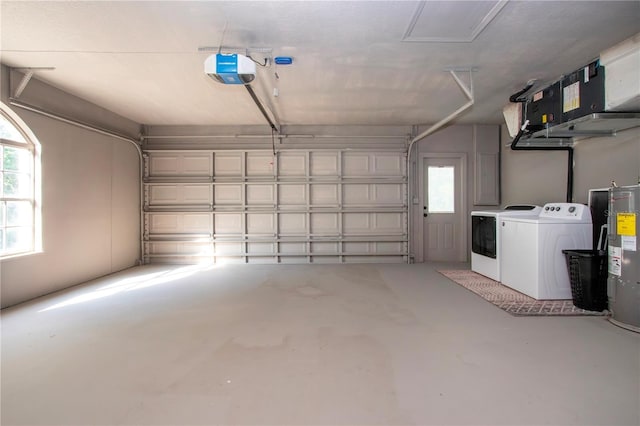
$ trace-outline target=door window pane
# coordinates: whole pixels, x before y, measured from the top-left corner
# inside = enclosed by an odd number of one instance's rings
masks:
[[[429,166],[427,179],[428,181],[428,209],[429,213],[455,213],[454,203],[455,199],[454,186],[454,166],[440,166],[442,167]]]

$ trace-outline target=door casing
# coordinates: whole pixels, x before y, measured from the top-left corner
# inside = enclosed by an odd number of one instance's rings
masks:
[[[414,205],[415,216],[420,219],[413,222],[417,226],[413,233],[415,244],[414,249],[416,253],[416,262],[425,262],[424,241],[424,224],[422,208],[425,204],[424,195],[425,191],[424,184],[424,165],[425,159],[432,158],[445,158],[458,160],[461,167],[460,169],[461,189],[458,195],[462,213],[460,219],[461,232],[457,242],[459,244],[458,251],[458,261],[463,262],[468,262],[468,205],[467,200],[468,196],[467,191],[468,185],[467,178],[468,174],[467,169],[467,153],[453,152],[455,153],[421,153],[419,157],[418,168],[418,183],[419,205]]]

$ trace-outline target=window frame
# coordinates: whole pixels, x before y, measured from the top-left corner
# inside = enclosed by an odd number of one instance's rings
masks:
[[[17,130],[25,142],[0,137],[0,146],[5,147],[21,149],[29,152],[30,173],[29,192],[28,197],[5,197],[4,188],[0,191],[0,202],[5,203],[15,201],[28,201],[31,206],[31,221],[27,224],[15,226],[7,226],[8,215],[6,207],[0,225],[3,240],[0,246],[0,260],[42,252],[41,202],[40,153],[40,145],[33,133],[25,123],[9,108],[4,103],[0,102],[0,116]],[[5,252],[6,230],[17,227],[30,228],[30,238],[28,246],[20,249]],[[4,159],[4,152],[0,157],[0,161]],[[2,174],[5,166],[1,166]]]

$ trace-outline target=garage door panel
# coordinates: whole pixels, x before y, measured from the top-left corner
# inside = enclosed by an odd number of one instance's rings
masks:
[[[306,197],[307,186],[304,184],[281,184],[278,189],[279,204],[281,207],[307,205],[307,195]]]
[[[374,249],[376,253],[392,254],[401,254],[403,249],[403,242],[377,242],[372,244],[374,245]]]
[[[270,213],[247,213],[247,233],[252,234],[274,234],[275,229],[275,225],[274,214]]]
[[[183,201],[187,203],[200,203],[211,204],[212,200],[211,191],[210,185],[183,185]]]
[[[311,242],[311,252],[316,254],[320,253],[325,254],[339,254],[339,244],[334,242]]]
[[[372,187],[373,202],[374,200],[376,204],[395,205],[402,205],[404,202],[403,186],[400,184],[374,184]]]
[[[164,184],[160,185],[156,184],[149,187],[149,205],[173,205],[186,203],[189,204],[211,204],[211,187],[207,184]]]
[[[200,214],[194,213],[184,214],[183,217],[184,231],[192,233],[212,233],[212,218],[211,214],[207,213]]]
[[[404,263],[402,256],[343,256],[343,262],[351,264],[352,263]]]
[[[310,174],[313,176],[339,176],[339,152],[312,152],[310,155]]]
[[[404,232],[404,213],[371,213],[367,214],[357,213],[345,213],[343,220],[344,231],[345,235],[388,235],[393,234],[402,235]]]
[[[238,177],[242,176],[242,168],[243,154],[240,152],[234,152],[230,153],[215,153],[214,165],[215,175],[217,177],[231,177],[235,176]]]
[[[214,252],[216,256],[233,256],[233,255],[237,256],[243,253],[243,244],[241,243],[231,242],[227,243],[223,242],[216,242],[214,246]]]
[[[182,170],[185,175],[196,176],[212,176],[212,167],[211,154],[187,154],[182,157]]]
[[[302,235],[306,234],[307,230],[307,217],[306,213],[280,213],[279,216],[279,230],[281,235],[292,235],[290,234]]]
[[[339,232],[338,219],[338,213],[311,213],[311,234],[336,234]]]
[[[242,193],[242,184],[219,184],[214,186],[214,197],[216,205],[242,205],[243,198]]]
[[[384,233],[396,233],[400,234],[404,233],[405,228],[404,219],[404,213],[373,213],[373,229],[376,231],[384,231]]]
[[[343,252],[346,256],[350,253],[359,255],[368,253],[375,254],[382,254],[401,255],[403,248],[403,242],[345,242],[343,245]]]
[[[245,258],[246,257],[240,256],[224,256],[220,257],[216,257],[216,258],[215,262],[221,264],[242,264],[246,263]]]
[[[365,153],[352,153],[348,152],[343,154],[343,170],[344,176],[348,177],[361,176],[366,176],[370,174],[370,167],[369,154]]]
[[[250,264],[273,264],[277,263],[277,259],[275,257],[271,256],[265,256],[253,255],[249,257],[248,257],[246,262]]]
[[[310,186],[311,198],[311,205],[339,205],[338,184],[314,184]]]
[[[370,247],[370,243],[366,242],[344,242],[343,245],[343,251],[345,254],[352,253],[368,253],[371,251]]]
[[[405,175],[406,162],[404,154],[394,153],[379,153],[372,155],[373,168],[372,171],[374,175],[390,177],[394,176],[401,177]]]
[[[281,242],[279,245],[279,249],[281,253],[290,254],[304,254],[307,249],[306,243],[302,242]]]
[[[343,226],[345,235],[350,235],[367,233],[371,233],[372,229],[372,215],[365,213],[345,213],[343,216]]]
[[[273,254],[277,251],[275,249],[276,243],[247,243],[247,252],[250,254]]]
[[[247,184],[246,191],[247,205],[275,205],[274,196],[274,185],[254,184]]]
[[[147,218],[149,225],[149,231],[151,234],[158,233],[177,233],[182,231],[182,227],[181,225],[182,219],[182,215],[177,214],[148,213]]]
[[[155,185],[150,187],[149,188],[149,205],[170,204],[179,204],[182,200],[182,195],[179,190],[179,185]]]
[[[340,261],[340,257],[336,256],[311,256],[310,261],[311,263],[322,264],[332,264],[339,263]]]
[[[305,264],[308,262],[306,256],[280,256],[280,263],[283,264]]]
[[[295,153],[286,152],[284,153],[280,153],[278,157],[278,163],[279,167],[278,174],[280,176],[299,176],[301,177],[306,176],[306,157],[305,153],[301,153],[293,152]]]
[[[345,206],[360,205],[370,204],[373,203],[371,192],[371,185],[367,184],[344,184],[343,189],[343,200]]]
[[[246,172],[247,176],[273,176],[274,166],[274,158],[272,152],[248,152],[246,155]]]
[[[152,234],[191,233],[211,233],[212,229],[212,216],[208,213],[150,213],[148,218],[150,226],[148,231]]]
[[[173,154],[152,153],[149,158],[149,172],[150,176],[204,176],[208,177],[212,175],[212,154],[208,153],[195,153]]]
[[[149,172],[151,176],[164,176],[179,175],[179,159],[178,155],[160,155],[156,154],[150,156],[149,161]]]
[[[345,184],[343,190],[344,206],[369,206],[373,205],[378,206],[404,206],[404,195],[403,184]]]
[[[210,243],[184,242],[152,242],[148,244],[149,255],[172,255],[211,256],[213,251]]]
[[[188,261],[191,255],[194,261],[200,261],[208,256],[219,263],[313,263],[406,261],[406,157],[404,152],[346,149],[299,150],[286,148],[274,156],[270,150],[218,151],[151,152],[148,161],[149,178],[145,183],[146,234],[145,250],[153,261]]]
[[[242,213],[216,213],[214,221],[215,226],[214,231],[216,235],[243,234],[243,228]]]

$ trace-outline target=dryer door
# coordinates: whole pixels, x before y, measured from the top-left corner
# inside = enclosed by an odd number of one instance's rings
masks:
[[[496,216],[480,216],[472,215],[472,252],[477,254],[495,259],[497,257],[496,226]]]

